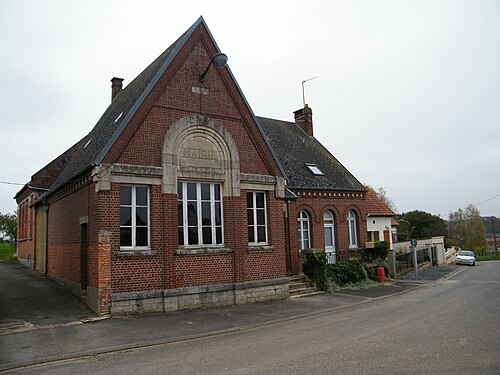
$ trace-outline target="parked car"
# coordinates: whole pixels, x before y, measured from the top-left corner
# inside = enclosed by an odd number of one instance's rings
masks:
[[[476,259],[475,255],[472,251],[462,250],[457,253],[456,260],[456,264],[462,264],[475,266],[475,263]]]

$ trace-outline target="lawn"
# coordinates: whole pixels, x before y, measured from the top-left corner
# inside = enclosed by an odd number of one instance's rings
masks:
[[[500,251],[499,253],[491,255],[484,256],[480,256],[475,260],[480,261],[485,261],[496,260],[500,260]]]
[[[0,243],[0,261],[11,263],[15,262],[14,253],[15,255],[15,249],[13,245],[8,243],[2,242],[4,243]]]

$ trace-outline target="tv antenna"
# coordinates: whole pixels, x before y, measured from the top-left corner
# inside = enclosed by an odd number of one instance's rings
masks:
[[[315,79],[319,78],[319,76],[315,76],[315,77],[310,78],[302,81],[302,90],[303,98],[303,102],[304,108],[306,104],[305,100],[305,96],[304,83]]]

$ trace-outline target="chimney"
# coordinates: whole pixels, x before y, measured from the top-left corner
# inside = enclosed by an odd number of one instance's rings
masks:
[[[305,108],[294,111],[296,125],[300,127],[307,135],[312,136],[313,136],[312,109],[308,107],[308,104],[305,104]]]
[[[112,84],[112,101],[115,99],[118,94],[122,89],[123,85],[122,84],[124,79],[115,77],[114,76],[111,80]]]

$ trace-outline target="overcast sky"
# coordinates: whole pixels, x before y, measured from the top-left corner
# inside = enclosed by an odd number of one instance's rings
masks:
[[[362,183],[384,188],[402,212],[421,210],[447,217],[449,212],[476,203],[482,215],[500,216],[500,1],[469,0],[359,1],[188,1],[184,2],[162,1],[46,1],[0,0],[0,182],[0,213],[15,212],[16,206],[13,196],[22,187],[5,183],[27,183],[33,174],[89,132],[109,105],[111,92],[110,79],[114,76],[125,78],[125,86],[194,23],[202,14],[221,50],[228,55],[230,68],[256,115],[293,121],[293,111],[302,107],[301,81],[316,76],[320,77],[306,83],[306,101],[312,109],[315,135]]]

